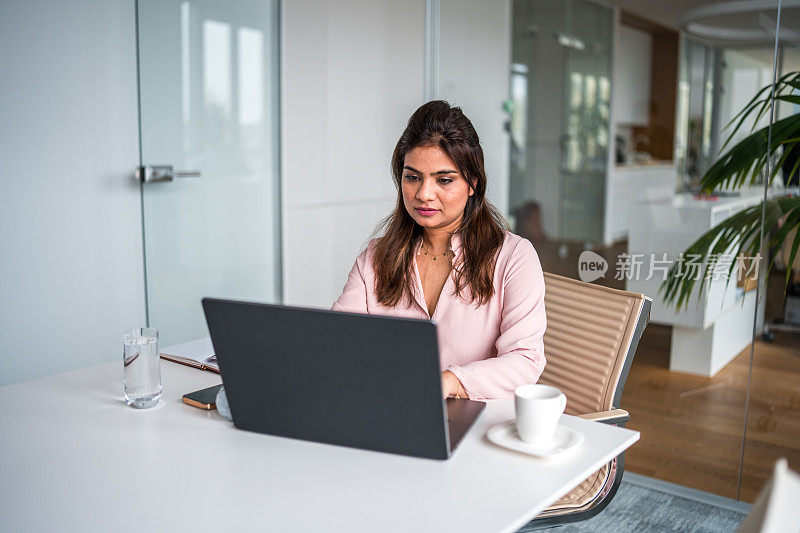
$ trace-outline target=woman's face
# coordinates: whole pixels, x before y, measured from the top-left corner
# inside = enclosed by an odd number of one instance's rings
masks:
[[[474,192],[464,177],[459,173],[453,160],[438,146],[416,147],[405,155],[401,186],[404,206],[413,219],[421,226],[427,229],[446,229],[452,232],[458,227],[468,199]]]

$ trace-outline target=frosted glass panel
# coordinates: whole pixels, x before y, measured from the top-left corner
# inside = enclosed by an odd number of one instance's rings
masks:
[[[270,301],[279,301],[279,197],[276,142],[277,38],[277,2],[265,1],[184,1],[139,0],[139,30],[142,118],[142,165],[173,165],[176,170],[199,170],[202,176],[143,184],[143,198],[149,323],[160,330],[163,346],[207,335],[200,302],[204,296]]]

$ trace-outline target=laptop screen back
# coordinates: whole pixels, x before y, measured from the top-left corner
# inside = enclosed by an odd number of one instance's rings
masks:
[[[228,397],[235,425],[242,429],[294,438],[420,457],[447,459],[449,446],[445,426],[445,409],[442,397],[435,325],[431,321],[344,313],[204,298],[203,306]]]

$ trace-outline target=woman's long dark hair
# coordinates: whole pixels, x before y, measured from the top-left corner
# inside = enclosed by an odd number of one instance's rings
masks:
[[[462,255],[453,266],[455,274],[456,295],[470,302],[487,303],[494,293],[493,274],[497,253],[502,245],[507,225],[502,217],[485,197],[487,181],[484,165],[484,157],[478,136],[471,122],[458,107],[452,107],[445,101],[437,100],[428,102],[417,109],[411,117],[395,148],[391,163],[393,177],[398,194],[396,206],[392,214],[382,222],[383,234],[378,240],[373,260],[377,299],[384,306],[393,307],[402,300],[410,303],[412,296],[413,243],[424,231],[413,219],[404,206],[401,183],[406,154],[418,147],[438,146],[455,162],[458,170],[475,191],[468,199],[460,226],[456,231],[461,238]],[[462,295],[463,290],[468,289],[469,295]]]

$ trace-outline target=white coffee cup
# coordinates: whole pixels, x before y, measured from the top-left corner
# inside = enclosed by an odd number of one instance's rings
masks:
[[[558,422],[566,407],[566,396],[557,388],[541,384],[528,384],[515,388],[516,425],[519,437],[524,441],[535,446],[546,446],[553,441]]]

